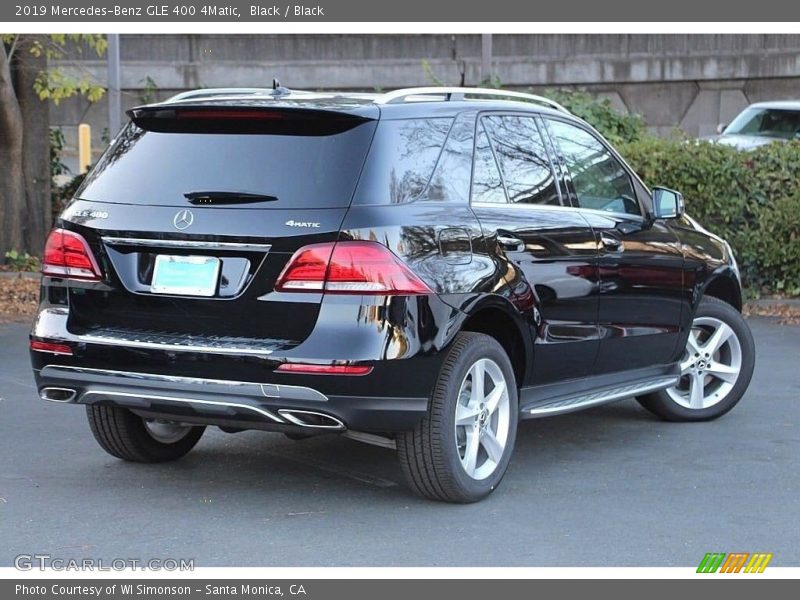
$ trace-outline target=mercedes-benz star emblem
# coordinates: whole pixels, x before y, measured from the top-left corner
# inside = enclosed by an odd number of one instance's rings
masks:
[[[192,225],[194,218],[193,214],[189,209],[185,209],[178,212],[175,216],[173,220],[173,224],[177,230],[183,230],[187,228]]]

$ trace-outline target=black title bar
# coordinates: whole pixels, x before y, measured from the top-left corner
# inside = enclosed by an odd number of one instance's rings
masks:
[[[788,3],[783,0],[761,0],[757,3],[735,0],[722,4],[715,0],[672,0],[668,2],[643,2],[639,0],[566,0],[558,2],[507,0],[492,0],[484,2],[466,2],[418,0],[388,1],[366,0],[321,0],[317,2],[255,2],[251,0],[232,0],[216,2],[204,0],[157,1],[149,0],[74,0],[28,1],[11,0],[0,3],[0,22],[7,26],[23,22],[234,22],[250,23],[257,22],[467,22],[474,23],[521,22],[762,22],[778,20],[782,23],[800,21],[800,3]]]

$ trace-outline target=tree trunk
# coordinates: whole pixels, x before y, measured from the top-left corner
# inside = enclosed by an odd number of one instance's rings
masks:
[[[40,100],[33,87],[37,75],[47,69],[47,60],[44,54],[38,57],[24,51],[28,46],[23,46],[20,53],[25,55],[25,61],[12,61],[12,72],[21,113],[23,130],[23,175],[25,180],[26,202],[24,218],[25,226],[23,241],[23,249],[37,257],[41,254],[46,236],[52,224],[50,161],[49,103]],[[28,44],[34,36],[25,37]]]
[[[22,116],[15,92],[6,48],[0,42],[0,261],[5,260],[5,252],[10,249],[24,249],[24,221],[26,199],[23,166],[23,125]]]

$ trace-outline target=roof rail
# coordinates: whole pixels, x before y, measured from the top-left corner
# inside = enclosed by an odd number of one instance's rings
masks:
[[[508,98],[541,104],[567,114],[571,114],[564,106],[550,99],[537,95],[514,91],[482,88],[450,87],[418,87],[401,89],[385,93],[374,101],[379,104],[391,104],[404,102],[411,97],[439,95],[445,97],[445,101],[455,101],[466,100],[465,96],[482,96],[500,98]]]
[[[289,94],[303,94],[310,93],[302,90],[288,90],[285,88],[213,88],[199,89],[183,92],[169,98],[166,102],[178,102],[191,99],[207,98],[211,98],[219,96],[244,95],[257,95],[278,97],[285,96]]]

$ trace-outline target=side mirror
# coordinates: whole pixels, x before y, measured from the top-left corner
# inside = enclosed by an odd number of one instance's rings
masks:
[[[722,134],[727,126],[727,124],[723,123],[719,123],[716,129],[716,133],[718,134]]]
[[[682,194],[676,191],[667,188],[659,187],[655,187],[652,192],[653,210],[654,217],[657,219],[672,219],[681,217],[685,211],[684,200]]]

